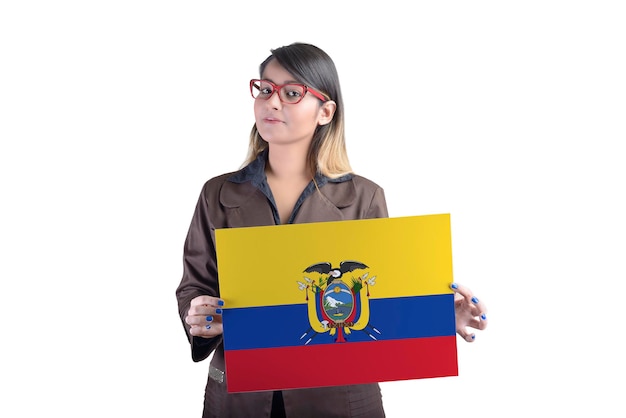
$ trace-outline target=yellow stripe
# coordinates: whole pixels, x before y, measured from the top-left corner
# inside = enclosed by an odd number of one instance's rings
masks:
[[[368,279],[376,276],[375,283],[370,289],[370,298],[383,298],[450,293],[449,285],[452,281],[452,265],[450,219],[449,214],[287,225],[226,229],[216,230],[217,252],[221,295],[228,307],[242,307],[305,303],[305,290],[299,290],[298,282],[309,284],[304,277],[317,281],[321,278],[325,279],[328,275],[317,273],[302,273],[308,266],[321,262],[329,262],[336,268],[342,260],[355,260],[366,264],[370,268],[347,273],[341,278],[348,284],[368,271]],[[314,296],[309,287],[309,299]]]

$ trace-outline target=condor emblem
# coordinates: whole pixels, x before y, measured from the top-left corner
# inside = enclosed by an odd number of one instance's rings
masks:
[[[357,261],[342,261],[337,269],[328,262],[314,264],[304,269],[303,273],[317,273],[317,277],[312,278],[308,276],[303,277],[304,282],[298,281],[299,289],[305,292],[307,307],[309,327],[300,338],[306,346],[317,336],[327,334],[336,342],[343,343],[350,340],[350,334],[356,331],[366,333],[371,339],[376,340],[374,333],[381,334],[379,330],[370,324],[370,312],[369,305],[370,287],[375,285],[376,276],[369,277],[369,267],[364,263]]]

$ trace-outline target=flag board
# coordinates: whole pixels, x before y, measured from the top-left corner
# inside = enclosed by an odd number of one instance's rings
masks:
[[[216,230],[217,259],[221,297],[224,301],[223,322],[227,389],[230,393],[343,385],[450,376],[458,376],[454,304],[454,295],[449,286],[453,282],[450,221],[449,214],[223,229]]]

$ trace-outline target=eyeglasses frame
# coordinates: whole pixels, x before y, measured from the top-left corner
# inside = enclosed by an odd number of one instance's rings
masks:
[[[250,91],[252,96],[255,100],[260,97],[255,97],[253,89],[255,83],[265,82],[271,85],[273,89],[272,93],[266,98],[261,100],[269,100],[274,93],[278,93],[279,100],[283,103],[290,104],[298,104],[305,97],[307,92],[309,92],[314,96],[323,102],[329,101],[330,99],[322,93],[304,84],[300,83],[288,83],[281,85],[277,85],[270,81],[265,79],[250,79]],[[300,99],[296,102],[284,102],[280,94],[280,90],[284,87],[292,85],[299,86],[304,88],[304,93]]]

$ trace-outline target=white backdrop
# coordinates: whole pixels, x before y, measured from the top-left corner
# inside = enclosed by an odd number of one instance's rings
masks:
[[[455,280],[468,286],[488,304],[490,324],[472,345],[458,339],[459,377],[382,383],[385,407],[389,418],[428,416],[503,417],[588,415],[608,417],[618,416],[626,367],[618,336],[623,333],[620,304],[625,287],[624,144],[626,137],[626,14],[620,1],[471,1],[409,2],[340,1],[311,4],[290,1],[238,2],[125,0],[121,1],[13,1],[0,4],[0,166],[2,198],[0,224],[0,276],[2,417],[121,417],[200,417],[208,362],[192,363],[173,294],[182,273],[182,246],[200,188],[206,179],[241,166],[254,113],[247,83],[271,49],[296,41],[310,42],[326,50],[336,62],[344,90],[349,151],[354,170],[384,186],[391,216],[451,213]]]

